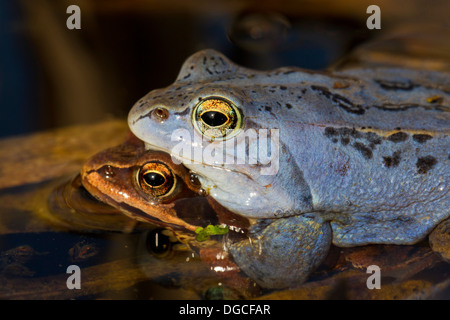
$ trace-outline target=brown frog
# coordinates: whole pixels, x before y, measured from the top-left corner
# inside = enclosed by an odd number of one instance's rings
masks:
[[[226,249],[227,245],[235,243],[247,238],[247,232],[249,225],[249,221],[232,213],[217,203],[202,190],[196,177],[189,172],[183,165],[173,163],[170,155],[161,151],[145,150],[144,143],[130,133],[125,142],[118,146],[101,151],[89,159],[84,165],[80,173],[82,186],[88,191],[90,195],[114,208],[118,209],[127,216],[135,220],[163,227],[172,231],[179,241],[188,245],[226,283],[245,294],[243,290],[250,288],[254,292],[253,282],[241,273],[239,266],[233,262]]]
[[[198,196],[201,191],[199,184],[182,165],[176,165],[172,163],[170,155],[157,151],[146,152],[143,143],[130,134],[126,141],[119,146],[107,149],[91,157],[84,165],[81,171],[81,180],[83,185],[90,194],[99,200],[121,210],[125,214],[136,220],[155,224],[177,230],[183,230],[194,232],[206,220],[199,220],[199,212],[206,209],[205,204],[201,207],[201,203],[207,203]],[[189,207],[182,205],[187,199],[194,202],[200,207],[195,210],[197,217],[190,217]]]

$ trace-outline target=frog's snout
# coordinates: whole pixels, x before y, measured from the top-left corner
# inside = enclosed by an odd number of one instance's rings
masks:
[[[83,183],[90,182],[94,182],[90,180],[101,178],[102,180],[111,179],[117,174],[115,168],[110,165],[106,164],[105,157],[106,156],[105,152],[100,152],[90,158],[84,163],[80,173]],[[104,165],[99,166],[99,163],[104,164]]]

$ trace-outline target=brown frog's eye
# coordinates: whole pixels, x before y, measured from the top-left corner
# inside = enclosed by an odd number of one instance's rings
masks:
[[[138,174],[138,181],[139,185],[143,191],[152,197],[158,198],[169,195],[174,189],[175,185],[175,177],[171,170],[164,164],[158,161],[154,161],[152,162],[148,162],[142,166]]]
[[[230,101],[223,98],[215,97],[210,97],[199,102],[194,109],[192,115],[192,122],[194,127],[203,135],[213,140],[224,140],[236,134],[241,129],[242,123],[242,115],[236,106]]]

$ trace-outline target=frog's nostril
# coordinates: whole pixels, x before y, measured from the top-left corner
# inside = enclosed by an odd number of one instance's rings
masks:
[[[162,122],[167,119],[168,119],[169,115],[169,111],[167,109],[163,108],[157,108],[153,110],[151,114],[152,118],[157,121]]]
[[[115,176],[115,172],[112,166],[108,165],[107,165],[103,167],[103,173],[104,177],[108,179],[111,178]]]

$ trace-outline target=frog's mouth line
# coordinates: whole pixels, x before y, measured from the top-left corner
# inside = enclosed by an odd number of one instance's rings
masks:
[[[160,219],[150,215],[139,209],[122,202],[117,201],[111,197],[103,194],[104,199],[101,199],[96,196],[97,189],[92,185],[88,182],[84,181],[82,184],[83,187],[90,196],[94,198],[94,200],[120,210],[125,214],[129,216],[134,219],[138,218],[139,221],[152,224],[166,228],[170,228],[175,231],[189,232],[193,232],[193,230],[190,230],[184,226],[175,224],[161,220]],[[197,226],[192,226],[193,229],[197,228]]]
[[[249,175],[247,173],[238,171],[233,169],[227,168],[217,165],[212,165],[207,163],[201,162],[196,161],[189,158],[181,157],[174,157],[171,152],[167,149],[146,142],[145,144],[146,146],[146,150],[159,151],[165,152],[166,153],[170,155],[172,159],[176,158],[179,161],[178,159],[185,160],[186,162],[190,162],[191,164],[202,165],[217,169],[235,173],[236,174],[244,175],[245,176],[249,179],[253,181],[254,179]],[[186,167],[185,163],[181,161],[181,165],[182,164]]]

